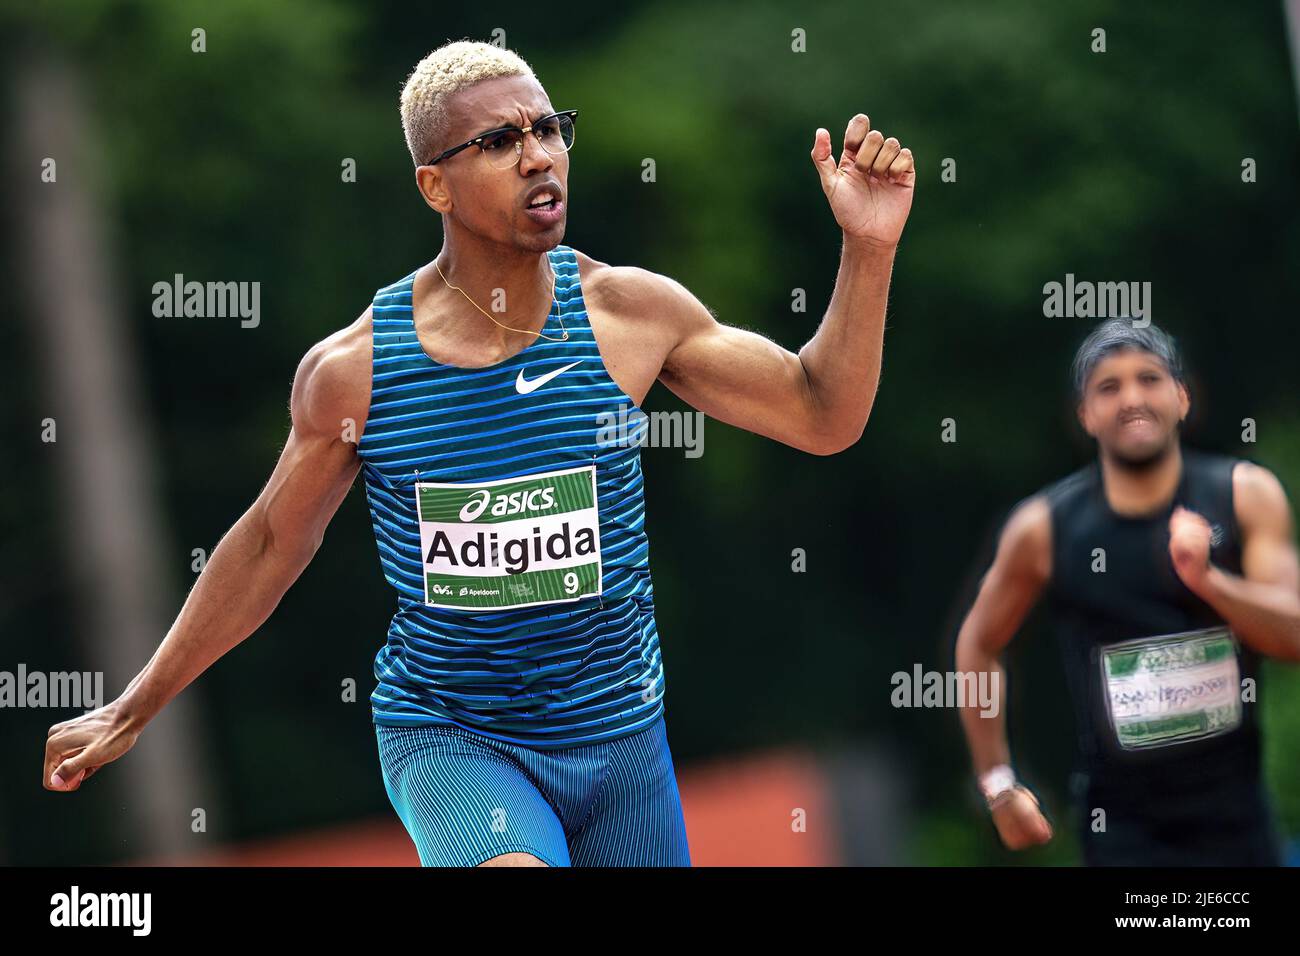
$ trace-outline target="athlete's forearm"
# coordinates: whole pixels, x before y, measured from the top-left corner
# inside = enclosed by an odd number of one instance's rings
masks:
[[[1300,661],[1300,595],[1283,586],[1248,579],[1212,566],[1198,590],[1200,596],[1224,618],[1234,632],[1259,653],[1289,661]]]
[[[964,627],[958,638],[956,650],[956,668],[959,673],[989,674],[987,686],[996,687],[998,698],[996,708],[991,714],[977,701],[967,699],[960,709],[962,725],[976,777],[997,766],[1011,763],[1005,718],[1005,673],[996,655],[983,650],[971,631]]]
[[[821,432],[845,435],[854,442],[865,428],[879,385],[888,292],[896,246],[883,246],[845,237],[835,288],[826,313],[814,337],[799,352]]]
[[[269,616],[282,597],[310,561],[314,548],[286,552],[277,550],[268,526],[255,507],[238,520],[217,546],[189,594],[177,618],[151,659],[123,692],[118,702],[127,720],[138,727],[147,723],[175,696],[219,658],[254,632]]]

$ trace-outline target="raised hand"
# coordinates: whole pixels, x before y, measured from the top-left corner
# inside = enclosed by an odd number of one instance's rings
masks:
[[[901,147],[898,140],[871,129],[869,117],[859,112],[848,124],[838,165],[831,157],[831,140],[829,132],[822,128],[817,129],[811,156],[835,218],[847,237],[882,246],[897,245],[910,210],[915,182],[915,170],[911,150]]]

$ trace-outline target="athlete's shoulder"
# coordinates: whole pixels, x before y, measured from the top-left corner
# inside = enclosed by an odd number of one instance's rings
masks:
[[[1268,468],[1245,459],[1238,459],[1232,471],[1232,489],[1234,510],[1239,523],[1245,531],[1260,526],[1287,527],[1290,522],[1290,505],[1286,491],[1280,479]]]
[[[1218,474],[1226,477],[1233,473],[1237,465],[1244,463],[1244,459],[1235,456],[1204,451],[1184,446],[1180,448],[1185,468],[1189,469],[1194,473],[1214,475]]]
[[[998,561],[1022,572],[1026,577],[1044,581],[1051,575],[1052,533],[1051,509],[1047,497],[1041,492],[1029,496],[1015,505],[1004,524],[998,541]]]
[[[1094,461],[1079,468],[1067,475],[1045,486],[1038,494],[1045,502],[1051,511],[1055,512],[1078,502],[1088,495],[1095,486],[1098,478],[1098,463]]]
[[[373,299],[378,300],[384,297],[390,297],[402,294],[410,294],[412,285],[419,272],[428,265],[417,269],[413,272],[404,277],[378,289]]]
[[[1243,495],[1248,499],[1253,496],[1261,479],[1260,472],[1264,472],[1267,479],[1272,477],[1267,470],[1236,456],[1204,451],[1183,446],[1181,451],[1187,484],[1194,497],[1203,502],[1205,507],[1230,509],[1238,512]]]
[[[373,327],[371,307],[367,307],[356,320],[313,345],[302,358],[295,374],[291,399],[291,412],[295,428],[302,431],[338,433],[348,419],[355,422],[357,435],[365,422],[370,396]]]
[[[593,310],[609,315],[650,318],[661,321],[667,319],[712,321],[712,313],[683,285],[675,279],[640,267],[612,265],[595,259],[574,249],[575,257],[578,263],[584,299]]]

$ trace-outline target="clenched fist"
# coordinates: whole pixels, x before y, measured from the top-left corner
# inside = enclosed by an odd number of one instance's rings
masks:
[[[43,772],[43,784],[46,789],[58,791],[75,791],[102,766],[119,758],[133,747],[140,732],[124,710],[119,700],[78,717],[52,726],[48,733]]]
[[[1029,790],[1019,784],[1002,794],[992,804],[991,813],[1000,838],[1007,849],[1020,850],[1046,843],[1054,836],[1052,828],[1042,813],[1036,798]]]
[[[1210,568],[1209,559],[1212,541],[1212,529],[1209,523],[1202,515],[1180,506],[1174,510],[1169,523],[1170,540],[1169,545],[1170,556],[1176,573],[1189,589],[1198,594],[1204,584]]]

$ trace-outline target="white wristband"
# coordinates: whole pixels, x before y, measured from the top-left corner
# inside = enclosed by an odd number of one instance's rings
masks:
[[[987,803],[991,804],[1002,794],[1015,788],[1017,784],[1016,776],[1010,766],[1006,764],[999,764],[980,776],[979,785]]]

